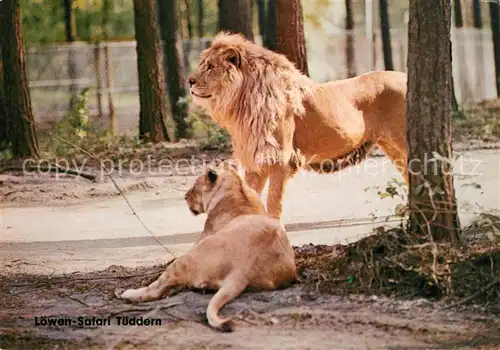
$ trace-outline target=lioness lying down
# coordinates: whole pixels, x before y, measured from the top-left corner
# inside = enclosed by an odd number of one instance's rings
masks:
[[[209,302],[206,314],[209,326],[221,331],[231,331],[230,318],[223,319],[218,316],[218,312],[223,306],[243,292],[247,287],[270,290],[286,286],[293,281],[296,275],[294,252],[279,221],[266,215],[263,205],[255,191],[249,188],[233,169],[209,169],[201,176],[197,178],[194,185],[186,194],[185,198],[192,213],[196,215],[203,213],[208,213],[205,229],[200,240],[189,252],[175,260],[157,280],[146,287],[126,290],[122,293],[117,292],[117,297],[134,302],[144,302],[160,299],[171,288],[179,286],[218,290]]]

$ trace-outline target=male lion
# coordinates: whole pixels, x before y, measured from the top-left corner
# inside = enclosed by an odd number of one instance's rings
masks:
[[[402,173],[408,182],[405,105],[407,77],[405,73],[389,71],[372,72],[353,78],[320,84],[316,84],[303,74],[284,56],[266,49],[247,40],[241,35],[221,32],[215,37],[211,46],[201,53],[199,65],[188,79],[191,94],[195,103],[206,108],[216,122],[228,130],[232,138],[233,156],[244,165],[246,181],[260,195],[269,177],[267,208],[270,215],[280,219],[282,208],[282,201],[287,180],[293,176],[301,167],[322,173],[332,173],[361,162],[375,145],[379,145]]]
[[[296,276],[294,252],[284,230],[279,221],[266,215],[264,208],[257,193],[248,187],[233,169],[210,169],[196,179],[194,186],[187,192],[185,198],[192,214],[208,213],[205,229],[200,240],[189,252],[175,260],[157,280],[146,287],[116,293],[119,298],[135,302],[145,302],[159,299],[174,287],[179,286],[218,290],[209,302],[206,314],[209,325],[220,331],[231,331],[230,318],[223,319],[218,316],[218,312],[223,306],[243,292],[246,287],[269,290],[284,287],[292,282]]]

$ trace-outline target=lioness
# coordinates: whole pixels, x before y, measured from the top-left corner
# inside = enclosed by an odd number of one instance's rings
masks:
[[[201,53],[199,65],[188,79],[191,94],[195,103],[206,108],[214,120],[229,131],[232,139],[233,155],[246,169],[245,177],[250,186],[260,194],[269,178],[267,209],[270,215],[280,218],[282,210],[282,201],[287,180],[295,174],[301,167],[323,173],[332,173],[361,162],[375,145],[379,145],[408,181],[407,168],[407,158],[405,104],[407,77],[405,73],[389,71],[372,72],[353,78],[320,84],[316,84],[303,74],[284,56],[266,49],[247,40],[241,35],[221,32],[215,37],[210,47]]]
[[[122,293],[117,291],[117,297],[135,302],[143,302],[160,299],[170,289],[177,286],[185,286],[197,288],[218,290],[209,302],[206,314],[209,326],[221,331],[232,331],[230,318],[223,319],[218,316],[219,309],[243,292],[246,287],[270,290],[286,286],[295,279],[296,271],[294,252],[279,221],[266,215],[257,193],[248,187],[234,169],[215,169],[211,168],[197,178],[193,187],[187,191],[185,198],[190,209],[193,214],[207,213],[207,219],[202,238],[189,252],[175,260],[157,280],[146,287],[126,290]]]

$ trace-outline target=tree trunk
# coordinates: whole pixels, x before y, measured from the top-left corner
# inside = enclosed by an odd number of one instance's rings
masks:
[[[391,37],[390,30],[390,26],[387,0],[380,0],[379,3],[380,11],[379,16],[380,14],[380,23],[382,40],[383,48],[383,54],[384,60],[385,70],[390,70],[390,71],[394,70],[392,56]]]
[[[451,106],[452,90],[450,25],[451,5],[449,0],[410,0],[408,68],[407,126],[409,160],[409,199],[410,213],[409,230],[416,235],[424,235],[438,241],[458,242],[460,228],[451,169],[452,152],[451,123]]]
[[[182,0],[184,1],[185,15],[187,26],[188,35],[188,39],[190,40],[194,37],[192,20],[191,16],[191,12],[189,0]],[[177,2],[174,0],[170,0],[165,2],[169,3],[172,2]],[[166,4],[167,7],[171,4]],[[160,0],[160,3],[164,2]],[[175,11],[174,13],[171,15],[175,15]]]
[[[112,70],[110,65],[111,59],[111,55],[108,40],[108,31],[109,15],[113,10],[113,4],[112,0],[103,0],[102,17],[102,35],[104,44],[103,48],[104,52],[105,78],[105,82],[107,91],[108,109],[108,114],[109,128],[112,134],[114,134],[116,130],[116,122],[114,108],[112,89]]]
[[[186,121],[187,115],[187,104],[180,100],[186,97],[186,94],[182,45],[178,31],[178,24],[175,12],[176,5],[174,0],[166,1],[158,0],[160,30],[163,43],[163,53],[167,84],[172,115],[176,124],[176,134],[177,138],[186,138],[188,126]]]
[[[277,44],[276,51],[286,55],[288,59],[295,63],[297,67],[303,74],[308,75],[307,53],[304,33],[302,8],[300,0],[276,0],[276,13],[279,13],[276,23],[277,33]]]
[[[6,122],[6,137],[10,143],[13,156],[21,158],[28,157],[38,157],[38,143],[35,131],[35,127],[30,98],[30,94],[25,69],[25,55],[23,43],[22,26],[20,7],[19,0],[2,0],[3,6],[0,16],[1,35],[3,67],[8,67],[8,69],[4,69],[4,91]]]
[[[483,24],[482,19],[480,1],[482,0],[473,0],[473,24],[474,28],[481,29],[483,28]]]
[[[500,6],[497,2],[489,2],[490,15],[490,19],[492,35],[494,55],[495,69],[495,84],[497,92],[497,96],[500,96],[500,27],[499,12]]]
[[[461,0],[453,0],[454,2],[454,13],[455,27],[458,28],[462,28],[463,26],[463,18],[462,11]]]
[[[354,26],[353,14],[352,5],[352,0],[345,0],[346,18],[345,26],[346,32],[346,60],[347,66],[348,78],[356,76],[356,63],[355,58],[354,39],[355,41]]]
[[[253,13],[251,4],[251,0],[219,0],[218,4],[219,12],[219,31],[229,31],[235,33],[241,33],[248,39],[253,41],[252,18]]]
[[[156,18],[156,4],[155,0],[133,0],[134,12],[134,19],[136,42],[140,101],[139,134],[140,138],[156,142],[164,141],[173,139],[173,135],[171,136],[167,134],[166,122],[167,114],[165,101],[164,82],[164,73],[161,64],[161,57]]]
[[[199,38],[203,38],[204,36],[204,5],[203,0],[198,0],[197,4],[198,4],[197,22],[198,30],[198,36]]]
[[[72,44],[76,39],[76,21],[72,7],[72,0],[63,0],[64,10],[64,18],[65,26],[66,42],[69,43],[68,48],[68,76],[71,82],[69,88],[70,98],[69,105],[70,111],[72,107],[73,96],[77,93],[77,85],[73,82],[76,78],[76,64],[74,48]]]
[[[256,1],[258,14],[259,32],[263,43],[265,43],[266,31],[266,1],[264,0],[258,0]]]
[[[265,30],[266,36],[265,34],[264,46],[270,50],[276,50],[277,46],[277,25],[276,0],[269,0],[267,8],[267,21]]]

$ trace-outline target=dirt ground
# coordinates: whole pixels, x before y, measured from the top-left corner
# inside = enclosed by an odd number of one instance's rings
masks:
[[[212,293],[200,291],[184,291],[160,301],[133,305],[116,299],[113,293],[116,288],[136,287],[151,282],[162,270],[164,266],[130,269],[112,266],[101,272],[63,276],[40,276],[18,275],[3,276],[0,283],[0,293],[4,296],[0,302],[0,349],[81,349],[85,348],[132,349],[166,348],[171,349],[438,349],[500,349],[500,318],[480,308],[468,307],[456,308],[423,299],[401,300],[365,295],[340,296],[321,294],[306,285],[296,284],[287,289],[269,292],[247,292],[225,307],[221,314],[234,316],[234,333],[217,333],[206,326],[203,315]],[[162,325],[148,326],[125,326],[117,324],[117,318],[126,316],[159,319]],[[60,326],[37,325],[44,316],[54,319],[71,317],[72,325]],[[80,326],[79,319],[110,318],[110,326]]]

